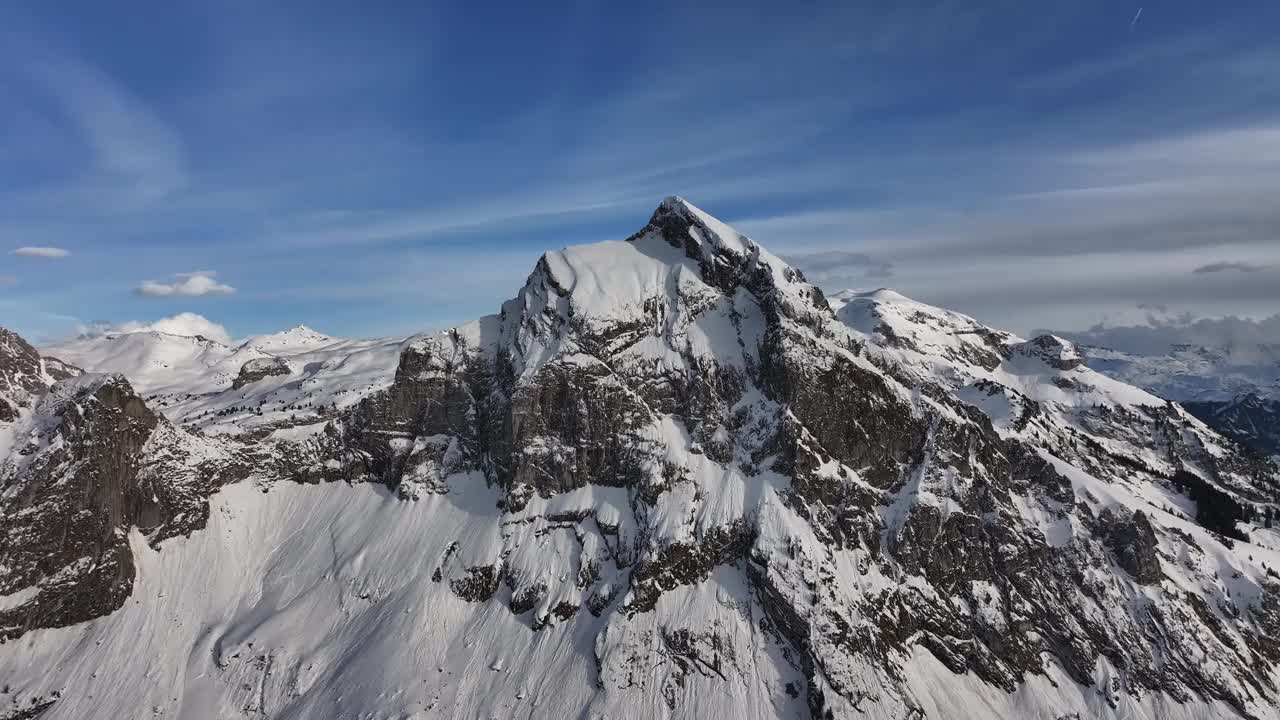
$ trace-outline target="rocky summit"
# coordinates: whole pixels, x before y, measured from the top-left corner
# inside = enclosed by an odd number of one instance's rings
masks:
[[[887,290],[825,294],[775,255],[682,199],[668,197],[632,237],[544,254],[515,298],[476,322],[408,339],[345,341],[303,329],[234,347],[159,334],[81,339],[65,348],[84,375],[0,331],[0,679],[0,717],[361,718],[491,717],[926,718],[1280,718],[1280,539],[1270,520],[1280,499],[1280,472],[1272,462],[1217,433],[1177,404],[1096,372],[1072,342],[1048,335],[1027,340]]]

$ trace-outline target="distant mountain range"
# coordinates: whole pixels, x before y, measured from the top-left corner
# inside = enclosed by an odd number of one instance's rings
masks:
[[[1083,348],[1091,368],[1115,378],[1146,389],[1157,395],[1183,404],[1188,410],[1225,435],[1263,454],[1280,457],[1280,348],[1270,346],[1234,347],[1217,347],[1178,345],[1161,355],[1141,355],[1094,347]]]
[[[1253,393],[1247,393],[1226,401],[1199,401],[1183,403],[1187,409],[1219,432],[1263,454],[1280,457],[1280,400],[1263,398]]]

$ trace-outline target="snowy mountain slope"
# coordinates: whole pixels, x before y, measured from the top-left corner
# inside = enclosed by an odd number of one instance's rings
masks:
[[[135,717],[139,713],[180,718],[451,717],[612,717],[807,718],[802,675],[784,656],[788,649],[758,629],[766,614],[732,566],[719,568],[704,582],[665,594],[655,611],[629,619],[581,614],[555,630],[531,632],[526,616],[512,614],[505,589],[492,603],[469,603],[431,579],[440,558],[422,551],[493,529],[488,521],[494,495],[481,485],[405,503],[377,485],[281,485],[264,494],[243,483],[215,495],[208,529],[154,549],[133,534],[139,579],[131,602],[100,620],[28,635],[0,648],[15,706],[56,700],[45,717]],[[993,718],[1122,717],[1170,720],[1236,716],[1225,703],[1176,703],[1164,698],[1119,696],[1117,710],[1108,706],[1108,686],[1084,689],[1054,665],[1044,677],[1031,676],[1014,694],[983,683],[973,674],[957,675],[920,648],[906,664],[906,681],[930,718]],[[735,653],[733,664],[708,653],[705,667],[680,641],[684,629],[693,637],[710,629]],[[654,666],[640,666],[630,648],[635,634],[647,634],[659,651]],[[664,691],[683,700],[676,713],[666,707]],[[602,685],[601,657],[612,659]],[[792,699],[786,683],[800,692]]]
[[[0,462],[19,449],[20,430],[30,418],[35,401],[55,382],[71,378],[81,373],[79,369],[55,359],[42,357],[37,350],[17,334],[0,327]]]
[[[1222,434],[1262,454],[1272,456],[1276,463],[1280,463],[1280,398],[1263,398],[1253,393],[1247,393],[1225,401],[1194,401],[1183,403],[1187,409]]]
[[[0,423],[10,423],[17,419],[22,410],[30,406],[32,398],[56,381],[66,379],[80,373],[79,369],[55,359],[42,357],[33,346],[11,331],[0,327]]]
[[[988,415],[1000,433],[1029,440],[1108,479],[1124,481],[1136,465],[1165,477],[1192,466],[1239,490],[1246,502],[1260,501],[1274,491],[1275,467],[1241,453],[1196,417],[1164,399],[1111,378],[1087,365],[1086,353],[1068,341],[1047,334],[1028,341],[985,326],[970,317],[914,301],[892,291],[880,290],[864,294],[845,291],[830,298],[839,318],[894,363],[923,382],[937,382]]]
[[[85,336],[41,348],[42,354],[57,357],[90,372],[124,374],[140,393],[152,393],[168,388],[182,388],[188,392],[201,392],[230,382],[240,367],[234,361],[226,362],[236,351],[232,348],[201,336],[183,336],[154,331]]]
[[[681,199],[669,198],[629,240],[570,248],[543,256],[519,294],[492,317],[394,345],[346,355],[388,379],[301,429],[252,427],[256,414],[204,428],[205,440],[249,457],[254,479],[215,493],[209,528],[152,547],[130,535],[139,581],[124,608],[84,624],[27,631],[0,648],[0,670],[22,704],[49,704],[45,717],[90,717],[99,711],[192,717],[1005,717],[1276,717],[1280,625],[1279,538],[1270,530],[1230,520],[1249,540],[1232,543],[1213,533],[1189,494],[1272,509],[1277,499],[1275,467],[1256,463],[1175,406],[1087,370],[1070,344],[1051,337],[1025,341],[889,293],[831,301],[778,258]],[[296,356],[250,366],[251,381],[164,411],[192,427],[215,398],[290,381]]]
[[[199,394],[183,392],[179,387],[149,396],[159,410],[174,421],[209,434],[262,436],[274,432],[295,437],[319,431],[332,413],[354,405],[369,394],[386,389],[393,380],[396,361],[406,341],[398,339],[343,340],[321,345],[302,345],[286,355],[256,356],[257,348],[243,344],[234,355],[235,363],[246,357],[229,385]]]
[[[1193,346],[1174,346],[1166,355],[1139,355],[1098,347],[1085,348],[1090,367],[1125,382],[1143,387],[1160,396],[1179,402],[1220,433],[1263,454],[1280,458],[1280,348],[1264,346],[1246,348]]]
[[[144,396],[148,403],[175,423],[215,435],[267,434],[275,430],[295,435],[318,431],[327,412],[355,404],[359,399],[390,384],[402,341],[397,339],[349,340],[329,337],[301,325],[281,333],[255,336],[231,348],[204,338],[173,335],[154,331],[85,337],[45,348],[46,352],[67,358],[88,371],[123,374]]]

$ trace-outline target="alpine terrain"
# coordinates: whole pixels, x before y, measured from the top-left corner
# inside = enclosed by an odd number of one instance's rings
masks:
[[[40,350],[0,330],[0,718],[932,718],[1280,718],[1280,533],[1268,527],[1280,501],[1280,473],[1272,461],[1223,436],[1178,404],[1093,370],[1075,344],[1049,334],[1027,340],[887,290],[825,294],[775,255],[680,198],[667,198],[632,237],[543,254],[522,289],[492,316],[403,340],[338,340],[302,327],[232,345],[153,332],[92,335]]]
[[[1181,403],[1191,412],[1222,434],[1260,453],[1280,458],[1280,347],[1259,344],[1251,347],[1176,345],[1166,355],[1139,355],[1098,347],[1085,348],[1091,367],[1118,379],[1147,389],[1156,394]]]

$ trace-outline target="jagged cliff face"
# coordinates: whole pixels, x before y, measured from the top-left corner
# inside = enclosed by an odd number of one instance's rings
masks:
[[[985,717],[994,712],[1164,717],[1210,713],[1276,717],[1280,587],[1263,566],[1280,560],[1269,530],[1233,549],[1190,519],[1195,513],[1171,481],[1177,471],[1193,472],[1241,501],[1261,508],[1276,502],[1276,468],[1240,452],[1179,408],[1090,371],[1071,343],[1048,336],[1026,341],[889,292],[826,296],[778,258],[681,199],[672,198],[630,239],[545,254],[519,294],[492,317],[406,343],[389,384],[301,435],[293,427],[229,440],[264,489],[280,479],[379,483],[393,490],[401,525],[345,526],[351,508],[296,510],[300,490],[268,489],[289,498],[271,553],[244,566],[288,567],[256,593],[211,605],[195,624],[224,629],[166,650],[179,658],[215,656],[223,708],[287,718],[365,709],[462,715],[508,709],[513,712],[619,716]],[[178,512],[160,502],[127,501],[115,527],[138,526],[162,537]],[[296,544],[331,547],[332,558],[309,566],[282,559]],[[396,668],[436,665],[430,698]],[[352,675],[363,661],[382,667],[379,678]],[[182,497],[198,497],[217,486],[206,477]],[[394,697],[372,694],[379,683],[395,683]],[[128,402],[102,405],[128,418]]]
[[[6,466],[0,563],[5,568],[0,591],[7,595],[27,590],[31,599],[0,615],[0,629],[13,636],[35,627],[61,626],[99,616],[120,606],[131,592],[134,571],[131,551],[123,534],[134,524],[147,524],[158,508],[135,487],[142,447],[155,428],[157,420],[121,377],[86,376],[81,380],[60,384],[42,398],[35,410],[30,430],[22,435],[17,462]]]
[[[52,378],[46,370],[38,352],[21,337],[0,327],[0,423],[10,423],[18,418],[20,410],[29,406],[32,397],[44,389]]]
[[[1276,619],[1262,610],[1280,588],[1255,577],[1250,611],[1208,574],[1217,540],[1173,522],[1152,525],[1150,502],[1170,502],[1165,484],[1176,470],[1192,467],[1258,504],[1275,501],[1274,468],[1253,462],[1173,406],[1088,371],[1071,343],[1047,336],[1027,342],[900,298],[836,298],[840,314],[796,270],[679,199],[667,201],[632,239],[545,255],[522,292],[495,317],[413,343],[404,351],[392,390],[369,399],[328,438],[339,452],[316,466],[394,485],[408,499],[483,480],[501,490],[502,525],[521,525],[488,560],[440,568],[456,594],[481,602],[508,587],[512,612],[534,611],[534,628],[565,621],[583,609],[625,618],[653,612],[665,591],[706,581],[716,567],[733,566],[759,601],[770,633],[787,643],[806,679],[809,708],[816,714],[867,710],[903,717],[920,708],[903,678],[914,647],[924,647],[955,673],[973,673],[1006,691],[1055,662],[1082,684],[1104,683],[1113,705],[1122,694],[1218,698],[1244,711],[1274,702],[1276,652],[1267,630]],[[514,563],[543,532],[572,530],[585,554],[571,572]],[[571,518],[539,515],[537,505],[590,486],[625,490],[626,509],[583,507]],[[605,646],[598,658],[605,688],[616,680],[613,652],[635,652]],[[1109,486],[1131,493],[1116,505]],[[695,633],[709,647],[719,638]]]
[[[41,358],[30,346],[6,332],[7,345],[0,349],[0,361],[9,380],[9,397],[26,397],[0,429],[10,451],[0,466],[0,592],[0,637],[12,638],[34,628],[64,626],[98,617],[119,608],[131,594],[135,573],[128,533],[136,528],[156,541],[204,527],[208,496],[224,478],[213,480],[229,458],[153,414],[122,376],[86,374],[66,377],[72,370]]]

